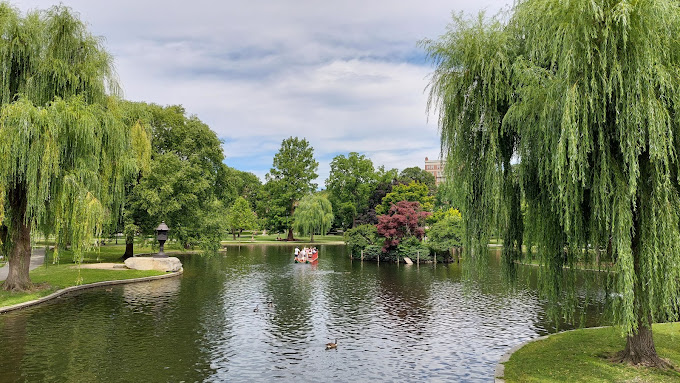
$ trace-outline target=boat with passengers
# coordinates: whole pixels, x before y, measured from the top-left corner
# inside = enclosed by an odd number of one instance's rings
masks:
[[[306,247],[301,250],[296,248],[295,255],[295,263],[312,263],[318,261],[318,250],[315,248],[306,248]]]

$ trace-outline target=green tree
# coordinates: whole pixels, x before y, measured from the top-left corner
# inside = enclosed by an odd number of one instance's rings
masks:
[[[380,238],[378,235],[376,226],[372,224],[362,224],[348,230],[344,234],[344,240],[351,254],[355,254],[360,253],[365,248],[370,245],[378,245]]]
[[[65,6],[53,7],[45,11],[32,11],[24,17],[5,3],[0,5],[0,53],[2,65],[0,69],[0,191],[3,195],[5,218],[0,224],[3,251],[9,258],[9,275],[3,286],[4,290],[27,290],[31,285],[28,270],[31,251],[30,241],[31,231],[56,234],[57,239],[71,244],[77,258],[101,230],[107,213],[111,211],[114,221],[123,199],[124,183],[143,165],[138,162],[149,142],[145,132],[137,126],[125,126],[115,95],[118,91],[111,57],[101,45],[101,40],[91,35],[76,15]]]
[[[238,231],[240,237],[241,232],[244,230],[251,230],[255,228],[257,224],[257,219],[250,205],[246,199],[239,196],[230,208],[227,216],[228,226],[232,233],[234,241],[236,238],[236,234]]]
[[[423,211],[432,211],[434,204],[434,197],[430,195],[428,187],[420,182],[413,181],[407,185],[400,184],[393,186],[392,191],[386,194],[380,205],[376,206],[376,213],[380,214],[384,214],[389,211],[390,207],[400,201],[420,202],[419,203]]]
[[[463,230],[463,226],[462,217],[459,211],[454,209],[449,209],[428,229],[426,230],[427,240],[427,244],[434,252],[441,253],[447,252],[454,248],[459,248],[462,246]]]
[[[483,245],[494,218],[509,228],[513,215],[521,219],[520,201],[526,204],[526,229],[535,232],[543,266],[542,291],[555,302],[560,296],[571,299],[561,305],[574,309],[574,266],[577,262],[594,263],[588,247],[611,248],[613,267],[607,275],[612,291],[609,307],[627,335],[626,349],[620,353],[620,361],[660,366],[667,364],[656,355],[651,325],[654,320],[677,320],[680,309],[680,198],[678,149],[680,145],[680,42],[680,9],[674,1],[621,2],[616,0],[526,0],[516,4],[507,23],[455,17],[449,32],[438,40],[423,42],[436,67],[430,86],[430,105],[438,109],[443,148],[458,181],[462,212],[467,221],[466,242]],[[516,173],[509,161],[514,155],[519,161]],[[522,233],[505,231],[511,241]]]
[[[421,168],[417,167],[410,167],[403,169],[399,175],[399,181],[407,184],[413,181],[421,183],[426,185],[430,191],[430,195],[434,195],[437,189],[436,184],[436,180],[435,176],[431,173]]]
[[[228,209],[225,208],[223,201],[217,198],[213,198],[205,207],[201,212],[200,218],[202,227],[200,232],[201,248],[207,251],[215,252],[219,250],[222,238],[227,228],[228,221],[224,218],[228,216]]]
[[[316,233],[322,235],[328,232],[331,227],[333,220],[333,214],[332,205],[327,198],[318,194],[314,194],[303,197],[296,209],[294,215],[294,228],[302,235],[310,234],[310,241],[313,242],[313,235]]]
[[[171,229],[169,234],[187,248],[199,243],[214,247],[210,242],[214,241],[215,235],[208,235],[207,226],[213,227],[208,212],[219,206],[214,200],[220,200],[223,207],[227,205],[236,198],[237,186],[232,184],[233,193],[225,192],[225,186],[219,182],[227,177],[220,178],[224,171],[223,154],[220,140],[212,130],[195,116],[187,116],[183,107],[179,106],[162,107],[154,104],[137,103],[137,107],[141,108],[145,111],[139,114],[152,133],[152,157],[150,171],[135,182],[128,194],[125,215],[127,240],[126,257],[132,255],[132,245],[135,233],[151,234],[160,221],[165,221]]]
[[[255,209],[257,196],[262,188],[262,184],[259,178],[254,174],[250,172],[238,171],[239,180],[240,180],[237,191],[238,191],[238,195],[243,197],[251,204],[251,208]]]
[[[369,199],[376,183],[375,173],[372,161],[364,156],[352,151],[347,157],[340,155],[336,156],[331,162],[330,167],[331,168],[329,177],[326,181],[326,186],[329,193],[329,199],[333,205],[336,218],[336,225],[345,229],[354,226],[359,212],[365,210],[368,206]]]
[[[254,210],[258,194],[262,188],[262,184],[258,177],[252,173],[238,170],[230,167],[223,163],[218,168],[215,188],[216,196],[224,203],[229,206],[240,196],[245,198],[251,205]]]
[[[369,197],[366,208],[359,214],[356,220],[356,224],[378,224],[378,213],[376,213],[376,207],[380,205],[384,197],[391,192],[393,187],[397,182],[398,171],[395,169],[385,170],[384,166],[380,166],[375,173],[376,182]]]
[[[310,181],[317,178],[318,163],[313,156],[313,149],[307,140],[290,137],[283,140],[279,152],[274,156],[272,168],[266,176],[266,183],[265,187],[271,202],[268,210],[269,226],[277,230],[288,230],[287,240],[291,241],[294,239],[293,232],[293,216],[296,204],[301,198],[315,190],[317,185]]]

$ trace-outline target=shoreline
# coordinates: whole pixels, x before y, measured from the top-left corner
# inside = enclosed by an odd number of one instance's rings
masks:
[[[1,315],[7,312],[14,311],[40,304],[51,300],[72,292],[98,287],[105,286],[132,283],[137,283],[150,281],[170,278],[179,276],[183,274],[183,268],[178,271],[166,274],[146,277],[128,279],[104,281],[81,285],[73,286],[58,290],[46,296],[41,298],[4,307],[0,307],[0,315]]]
[[[591,327],[587,328],[566,330],[555,333],[542,336],[532,339],[523,342],[514,346],[504,353],[499,360],[496,365],[494,375],[494,379],[495,383],[505,383],[504,373],[505,371],[505,365],[510,359],[513,354],[518,351],[525,346],[534,342],[546,339],[553,336],[560,334],[567,333],[575,331],[584,330],[592,330],[612,327],[614,326],[598,326],[596,327]]]

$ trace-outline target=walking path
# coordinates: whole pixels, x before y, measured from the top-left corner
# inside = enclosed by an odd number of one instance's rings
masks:
[[[45,250],[44,248],[33,248],[29,268],[30,271],[44,264]],[[4,281],[8,277],[9,267],[8,263],[1,267],[0,268],[0,281]]]

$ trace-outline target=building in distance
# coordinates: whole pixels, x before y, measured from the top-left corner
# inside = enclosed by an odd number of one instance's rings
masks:
[[[445,181],[444,164],[442,160],[429,160],[428,157],[425,157],[425,166],[424,170],[434,175],[436,181],[436,185],[438,186]]]

